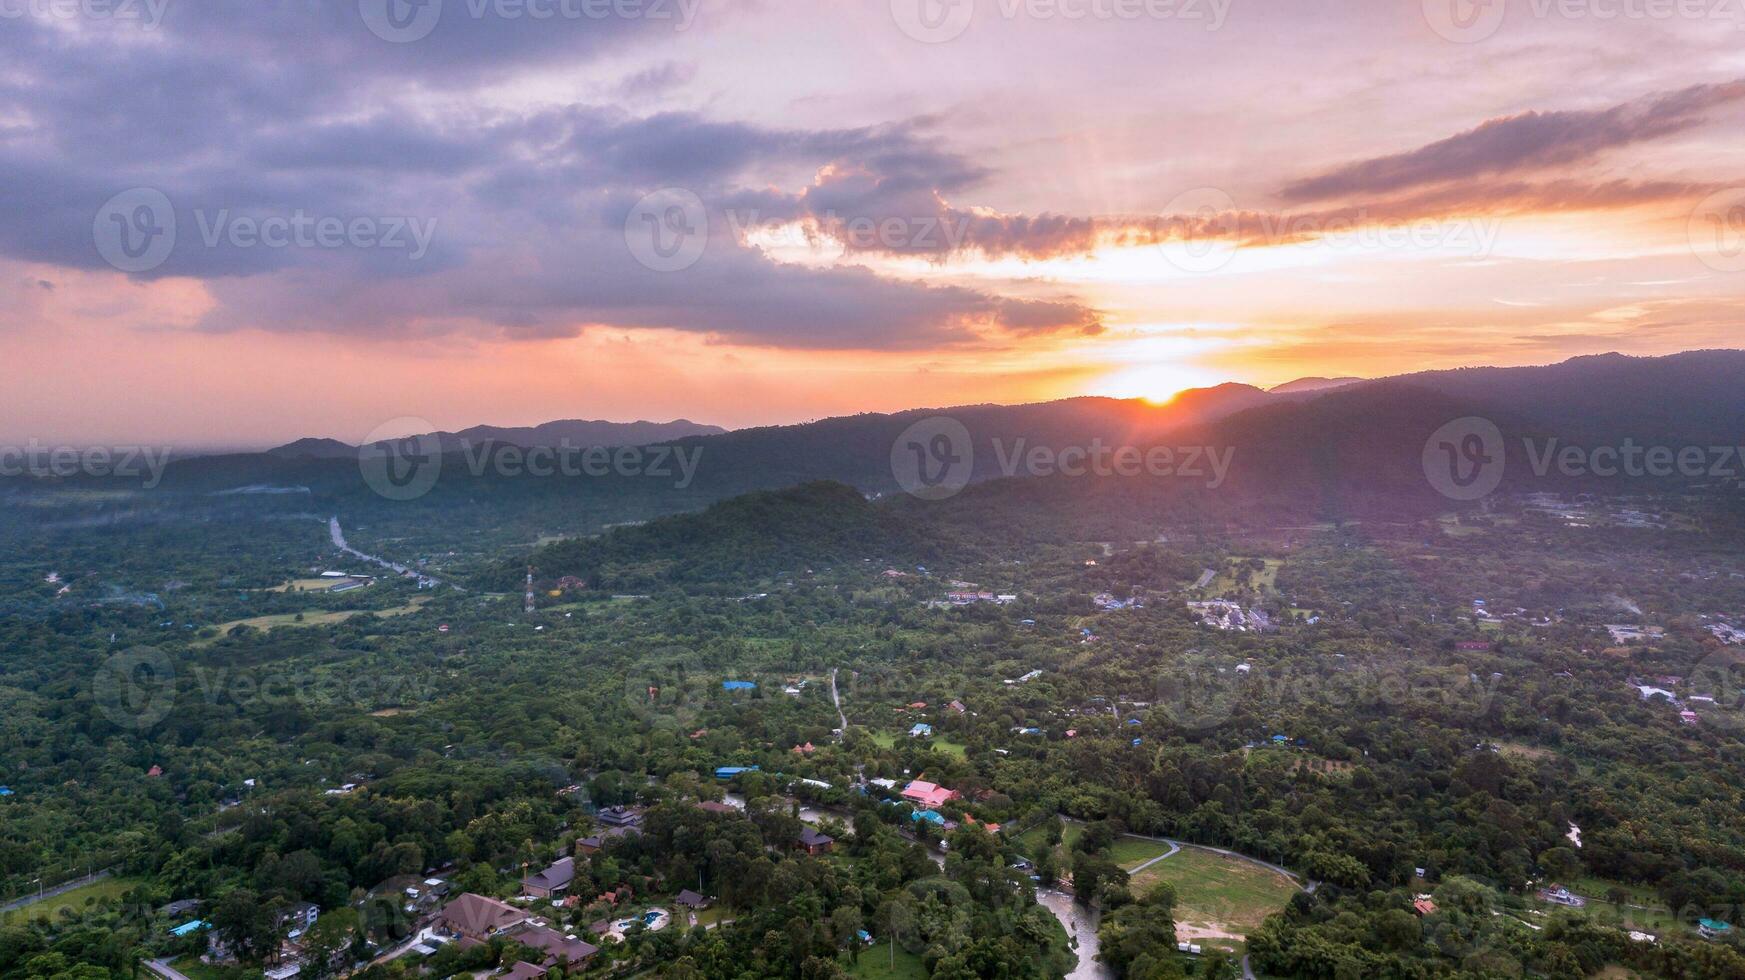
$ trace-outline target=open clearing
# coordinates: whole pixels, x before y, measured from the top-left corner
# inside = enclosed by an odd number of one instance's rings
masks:
[[[217,625],[218,636],[222,637],[241,627],[248,627],[264,631],[280,627],[307,627],[340,623],[361,615],[372,615],[384,617],[402,616],[420,610],[429,600],[429,596],[418,596],[409,601],[406,605],[378,610],[312,611],[299,614],[291,613],[260,616]],[[202,646],[213,642],[216,638],[194,641],[193,646]]]
[[[87,905],[105,899],[118,902],[124,893],[142,883],[137,879],[123,878],[104,878],[26,907],[0,914],[0,921],[12,921],[16,919],[39,920],[54,920],[62,909],[84,911]]]
[[[858,962],[847,968],[851,976],[865,980],[924,980],[927,974],[923,961],[919,956],[898,948],[895,953],[895,966],[893,970],[890,944],[881,942],[860,952]]]
[[[1193,848],[1185,848],[1174,856],[1158,862],[1133,877],[1130,888],[1138,896],[1149,892],[1160,883],[1170,883],[1177,895],[1175,915],[1180,940],[1203,940],[1234,950],[1238,941],[1257,928],[1267,916],[1283,908],[1298,890],[1297,883],[1279,873],[1233,857]]]

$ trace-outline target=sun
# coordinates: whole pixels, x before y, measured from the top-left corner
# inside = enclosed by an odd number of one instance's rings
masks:
[[[1118,398],[1135,398],[1159,405],[1168,403],[1185,390],[1217,384],[1217,380],[1200,369],[1174,361],[1159,361],[1147,363],[1123,365],[1112,370],[1092,386],[1092,394]]]

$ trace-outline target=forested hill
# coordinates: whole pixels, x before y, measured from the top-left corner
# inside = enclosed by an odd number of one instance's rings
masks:
[[[699,513],[667,517],[638,526],[619,528],[598,538],[566,540],[537,549],[530,560],[541,580],[575,575],[597,590],[616,592],[646,592],[668,585],[717,585],[727,589],[766,577],[862,559],[912,564],[941,553],[944,545],[936,531],[893,508],[876,506],[855,489],[839,483],[818,481],[783,490],[751,493],[716,504]],[[507,565],[504,578],[514,579],[520,567]]]

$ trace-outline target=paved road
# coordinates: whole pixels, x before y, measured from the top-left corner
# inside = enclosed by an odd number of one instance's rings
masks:
[[[0,913],[18,910],[53,898],[110,876],[110,872],[105,870],[44,890],[39,894],[31,894],[0,905]]]
[[[148,960],[145,964],[149,970],[165,980],[191,980],[187,977],[172,967],[167,959]]]
[[[835,708],[838,712],[842,730],[845,734],[848,724],[842,708],[837,683],[837,668],[833,668],[831,675],[831,694]]]
[[[404,574],[409,572],[420,577],[421,581],[433,586],[437,586],[443,584],[439,579],[398,563],[362,552],[349,546],[346,540],[338,518],[330,517],[329,528],[333,545],[342,552],[389,569],[397,573]]]

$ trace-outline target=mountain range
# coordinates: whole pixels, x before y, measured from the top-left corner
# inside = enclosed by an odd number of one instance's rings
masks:
[[[688,437],[721,434],[727,429],[680,419],[669,422],[640,421],[623,423],[597,420],[558,420],[531,426],[515,427],[479,425],[455,432],[443,431],[407,435],[409,439],[421,440],[435,438],[442,452],[454,452],[466,447],[476,447],[494,443],[530,448],[567,446],[579,448],[602,446],[609,447],[650,445]],[[304,438],[266,451],[267,455],[285,458],[356,458],[361,447],[330,438]]]

